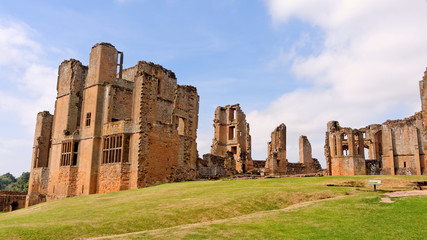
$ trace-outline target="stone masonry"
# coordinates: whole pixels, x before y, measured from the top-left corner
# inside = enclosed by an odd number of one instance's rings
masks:
[[[199,97],[195,87],[178,85],[176,77],[173,72],[153,63],[141,61],[131,68],[123,69],[123,53],[116,50],[114,46],[108,43],[98,43],[91,49],[89,65],[85,66],[73,59],[65,61],[59,66],[55,110],[53,115],[46,111],[38,114],[35,133],[29,188],[26,202],[27,206],[40,202],[74,196],[139,188],[167,182],[190,180],[195,178],[197,153],[196,142],[198,119]]]
[[[373,124],[361,129],[342,128],[337,121],[332,121],[327,124],[327,129],[325,143],[325,152],[328,174],[333,175],[374,175],[378,174],[389,175],[416,175],[427,174],[426,169],[427,161],[425,155],[425,151],[427,151],[427,96],[427,70],[423,78],[420,82],[420,93],[422,105],[422,111],[414,115],[403,120],[389,120],[382,124]]]
[[[305,174],[316,173],[322,171],[321,166],[317,159],[312,158],[312,152],[311,145],[306,136],[300,136],[299,140],[300,154],[300,159],[299,163],[290,163],[286,157],[286,126],[282,122],[271,134],[271,140],[268,144],[268,156],[266,160],[265,166],[265,170],[266,174],[271,175],[288,175]]]
[[[17,210],[25,207],[26,196],[25,192],[5,191],[0,191],[0,212],[5,212]]]
[[[249,125],[246,121],[246,117],[238,104],[233,105],[228,105],[224,107],[217,107],[215,111],[214,128],[215,133],[211,149],[211,154],[227,158],[228,155],[231,154],[235,163],[228,163],[236,166],[236,172],[243,173],[253,170],[253,164],[251,156],[251,137],[249,133]]]

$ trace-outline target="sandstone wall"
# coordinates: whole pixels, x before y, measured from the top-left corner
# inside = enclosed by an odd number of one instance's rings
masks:
[[[17,210],[25,207],[26,197],[26,193],[23,193],[11,191],[0,191],[0,213],[1,211],[5,212]]]
[[[30,182],[30,192],[27,198],[27,204],[31,205],[42,201],[95,193],[116,191],[149,186],[166,182],[190,180],[196,177],[196,160],[198,156],[196,141],[197,134],[199,97],[195,88],[191,86],[179,86],[173,72],[153,63],[141,61],[133,67],[122,70],[122,54],[113,45],[106,43],[99,43],[92,48],[88,68],[76,60],[65,61],[59,66],[57,89],[58,93],[53,117],[47,113],[39,117],[36,129],[33,158]],[[119,65],[120,71],[116,72]],[[51,132],[47,126],[51,126]]]
[[[246,117],[238,104],[234,105],[228,105],[224,107],[217,107],[215,111],[214,126],[214,137],[211,149],[211,154],[218,155],[218,156],[227,157],[228,153],[231,153],[236,163],[236,170],[241,173],[249,171],[253,169],[253,163],[251,155],[251,137],[249,133],[250,129],[249,125],[246,121]]]

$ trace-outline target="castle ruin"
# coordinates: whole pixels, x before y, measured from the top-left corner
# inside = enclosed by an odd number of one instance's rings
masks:
[[[265,173],[269,175],[288,175],[305,174],[316,173],[322,171],[321,166],[317,159],[312,158],[311,151],[312,153],[311,145],[306,136],[300,136],[299,140],[300,156],[299,154],[300,159],[298,163],[290,163],[286,157],[286,125],[282,123],[271,133],[271,140],[268,144],[268,156],[265,163]]]
[[[249,125],[246,121],[246,116],[240,108],[239,104],[229,105],[223,107],[217,107],[215,111],[214,126],[214,137],[211,149],[211,154],[225,158],[226,158],[230,155],[232,156],[231,161],[235,161],[231,165],[235,165],[236,171],[240,173],[244,173],[253,169],[253,163],[251,155],[251,137],[249,133]]]
[[[373,124],[361,129],[342,128],[337,121],[332,121],[327,124],[327,129],[325,143],[325,154],[327,165],[328,175],[416,175],[427,174],[426,170],[427,160],[425,154],[427,149],[427,72],[426,70],[423,79],[419,82],[422,107],[422,111],[414,115],[403,120],[389,120],[382,124]]]
[[[178,85],[176,77],[173,72],[153,63],[141,61],[131,68],[123,69],[123,53],[108,43],[98,43],[91,49],[89,66],[85,66],[75,59],[65,61],[59,66],[55,110],[53,116],[48,112],[42,112],[37,115],[29,188],[25,205],[29,206],[40,202],[74,196],[139,188],[167,182],[190,180],[196,177],[196,160],[198,156],[196,142],[198,119],[199,97],[195,87]]]

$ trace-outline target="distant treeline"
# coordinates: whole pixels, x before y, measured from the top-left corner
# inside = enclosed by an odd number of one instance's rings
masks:
[[[0,190],[4,190],[22,192],[27,192],[28,190],[28,185],[30,173],[28,172],[24,172],[20,177],[16,178],[11,174],[9,173],[4,174],[0,176]]]

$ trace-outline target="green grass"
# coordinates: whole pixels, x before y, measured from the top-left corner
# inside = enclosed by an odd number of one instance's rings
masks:
[[[205,224],[188,228],[180,227],[153,233],[147,233],[125,237],[132,239],[174,239],[178,238],[185,239],[427,239],[427,197],[423,196],[411,197],[400,199],[392,204],[380,203],[378,195],[370,193],[365,193],[318,203],[291,211],[274,211],[262,215],[254,214],[254,216],[237,218],[219,223]]]
[[[427,180],[426,176],[356,176],[354,177],[331,177],[297,178],[189,182],[168,184],[142,189],[70,198],[41,204],[9,213],[0,214],[0,239],[71,239],[81,237],[91,237],[159,229],[164,229],[125,238],[204,239],[208,238],[219,239],[263,239],[352,238],[415,238],[426,235],[427,213],[427,197],[415,197],[400,199],[394,204],[379,203],[379,193],[371,193],[371,188],[339,187],[326,187],[328,183],[341,184],[350,182],[364,184],[369,179],[383,179],[384,185],[379,189],[390,189],[395,186],[405,187],[409,181]],[[285,208],[296,203],[331,198],[336,196],[342,197],[319,202],[290,211],[271,211]],[[185,226],[180,225],[213,221],[222,219],[225,221]],[[381,229],[375,232],[374,225]]]

